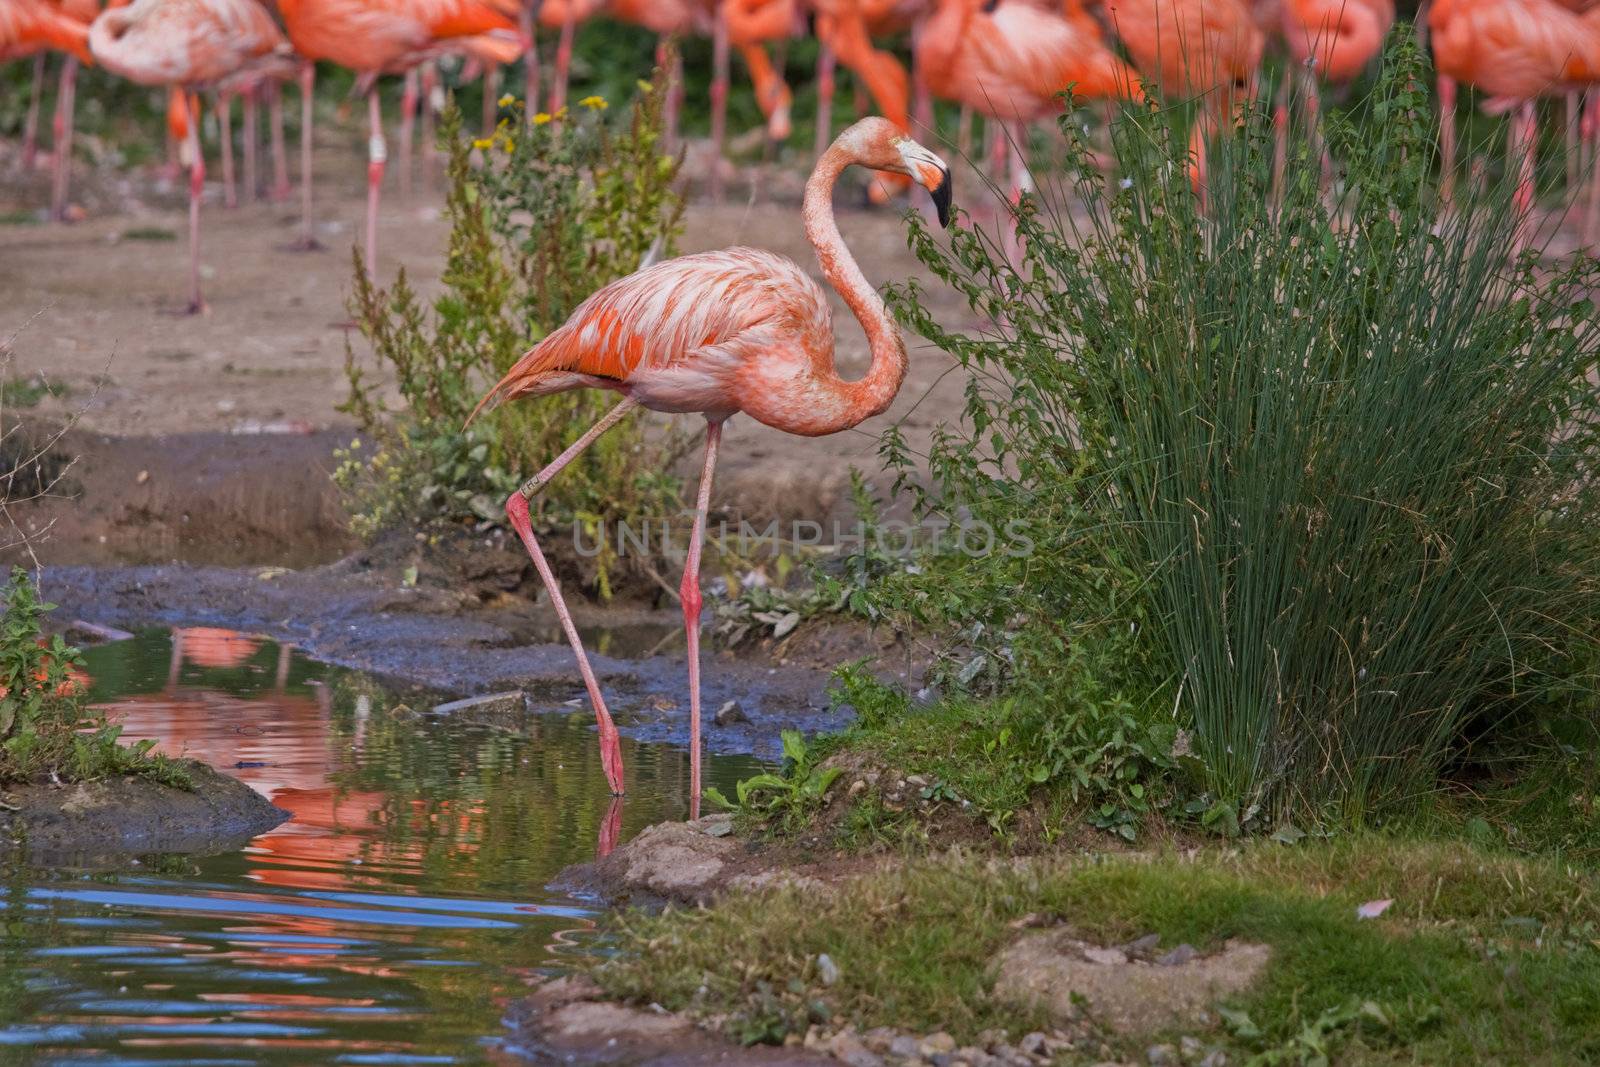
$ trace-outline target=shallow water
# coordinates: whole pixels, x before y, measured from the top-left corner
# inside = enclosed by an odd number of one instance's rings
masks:
[[[0,890],[0,1062],[129,1064],[389,1064],[498,1062],[514,1058],[498,1044],[503,1007],[536,975],[597,950],[595,904],[546,889],[555,872],[661,819],[683,817],[687,807],[688,755],[680,749],[622,741],[631,792],[618,811],[609,800],[589,715],[555,708],[514,730],[416,716],[358,674],[323,667],[273,643],[218,630],[148,634],[88,653],[94,695],[130,739],[156,737],[163,751],[199,758],[243,779],[295,817],[239,851],[210,857],[148,857],[130,873],[7,871]],[[750,758],[716,758],[707,762],[707,782],[725,789],[757,768]]]

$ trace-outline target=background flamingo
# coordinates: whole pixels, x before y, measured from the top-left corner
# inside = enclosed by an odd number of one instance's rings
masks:
[[[795,35],[801,15],[796,0],[723,0],[722,17],[726,20],[730,44],[738,50],[744,60],[754,86],[756,101],[767,121],[767,135],[773,141],[785,141],[792,131],[791,118],[792,94],[781,73],[774,65],[765,48],[766,43],[783,41]]]
[[[507,500],[507,513],[533,560],[575,653],[598,722],[603,766],[614,794],[625,791],[618,735],[570,614],[529,522],[529,501],[552,478],[635,407],[674,413],[700,412],[708,420],[705,455],[688,558],[680,589],[688,647],[690,697],[691,815],[697,817],[700,792],[699,565],[712,481],[724,422],[740,411],[771,427],[805,437],[843,431],[888,408],[908,370],[905,346],[877,291],[868,283],[844,244],[832,213],[832,189],[840,173],[852,163],[904,174],[931,190],[942,222],[948,222],[950,188],[947,164],[882,118],[867,118],[846,129],[818,162],[806,186],[802,212],[807,236],[816,251],[823,275],[863,325],[872,355],[871,369],[858,381],[843,381],[835,371],[833,328],[825,294],[800,265],[767,251],[743,248],[686,256],[652,266],[604,287],[580,305],[569,320],[522,357],[479,403],[478,411],[512,400],[584,388],[607,388],[623,395],[617,406]]]
[[[1025,3],[1000,4],[988,12],[986,0],[940,0],[937,11],[920,32],[916,60],[935,94],[958,103],[1010,128],[1012,196],[1017,197],[1028,182],[1021,149],[1026,134],[1022,126],[1061,111],[1059,94],[1071,86],[1078,98],[1143,98],[1138,75],[1107,47],[1097,25],[1069,0],[1079,18],[1071,18]]]
[[[70,148],[74,87],[79,61],[92,62],[87,43],[89,19],[78,17],[85,12],[80,0],[71,9],[38,0],[0,0],[0,61],[35,56],[35,89],[30,105],[30,128],[37,128],[38,81],[43,73],[43,55],[50,50],[65,53],[57,99],[52,160],[52,190],[51,217],[58,220],[65,219],[70,163]],[[36,143],[36,134],[30,132],[24,140]],[[25,163],[31,163],[29,150],[24,147]],[[88,10],[89,18],[93,18],[92,2]]]
[[[1441,110],[1442,168],[1447,180],[1453,174],[1455,149],[1454,117],[1457,81],[1466,81],[1488,97],[1481,105],[1490,114],[1515,113],[1508,135],[1508,158],[1517,176],[1516,205],[1521,212],[1531,211],[1534,199],[1535,120],[1533,102],[1538,96],[1590,85],[1600,78],[1600,11],[1580,15],[1550,0],[1435,0],[1429,15]]]
[[[277,0],[293,46],[307,61],[300,68],[302,103],[302,248],[313,248],[311,147],[313,131],[314,60],[326,60],[359,72],[358,85],[368,98],[369,126],[366,268],[370,274],[376,271],[376,233],[379,192],[387,156],[376,84],[380,74],[404,73],[419,64],[443,54],[464,54],[485,63],[509,63],[524,51],[514,15],[483,0]]]
[[[1155,78],[1164,94],[1178,93],[1199,99],[1200,105],[1191,137],[1191,150],[1195,180],[1203,187],[1208,141],[1239,103],[1253,93],[1266,40],[1244,0],[1106,0],[1107,14],[1135,64],[1147,79]]]
[[[873,32],[888,32],[901,27],[900,19],[912,10],[921,10],[920,2],[910,9],[900,6],[903,0],[813,0],[816,14],[814,25],[816,35],[825,48],[825,56],[837,58],[867,90],[881,115],[908,137],[910,126],[910,78],[903,64],[890,52],[878,49],[872,42]],[[883,204],[909,187],[910,179],[901,173],[890,171],[875,175],[869,186],[869,198],[875,203]],[[831,114],[832,74],[825,81],[819,75],[818,132],[819,139],[826,137],[826,125]]]
[[[205,171],[198,135],[199,112],[196,92],[203,87],[226,87],[234,78],[251,79],[266,71],[291,69],[285,38],[264,8],[253,0],[137,0],[131,6],[104,11],[89,29],[89,44],[95,58],[108,69],[139,84],[176,86],[186,92],[190,179],[191,299],[187,310],[194,314],[205,310],[200,281],[200,207]]]

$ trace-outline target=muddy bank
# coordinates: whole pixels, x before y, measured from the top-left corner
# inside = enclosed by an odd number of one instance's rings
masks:
[[[41,593],[59,606],[53,618],[62,627],[77,619],[130,631],[149,626],[208,625],[253,632],[296,645],[318,660],[367,672],[385,680],[456,696],[525,689],[531,707],[554,711],[582,705],[583,692],[569,647],[559,641],[548,606],[506,595],[486,605],[474,591],[421,582],[405,586],[393,573],[355,555],[332,565],[304,570],[167,566],[110,568],[46,567],[41,577]],[[704,653],[703,694],[706,739],[710,751],[777,757],[782,729],[836,730],[848,722],[848,713],[827,708],[828,670],[812,667],[782,666],[708,650]],[[678,613],[637,611],[623,617],[641,629],[638,639],[610,646],[639,658],[595,651],[591,659],[622,733],[640,740],[686,743],[688,727],[687,683],[683,655],[645,654],[644,637],[660,633],[664,643],[681,624]],[[593,650],[609,647],[604,625],[615,618],[591,613],[579,617]],[[747,721],[715,725],[712,714],[727,701],[737,701]],[[876,650],[863,629],[856,640],[861,656]],[[836,635],[829,648],[840,651],[845,638]]]
[[[31,535],[48,534],[34,548],[46,562],[82,564],[146,563],[180,559],[190,563],[238,566],[257,563],[297,566],[332,562],[356,546],[330,475],[334,449],[350,440],[345,432],[313,431],[304,423],[280,421],[247,425],[237,432],[201,432],[152,437],[118,437],[75,431],[62,437],[54,455],[71,463],[53,496],[16,507],[17,519]],[[30,424],[36,435],[45,428]]]
[[[290,813],[275,806],[247,785],[200,762],[182,761],[193,782],[193,790],[179,789],[139,777],[114,778],[68,785],[32,784],[14,787],[0,794],[0,852],[22,850],[33,863],[94,865],[149,853],[230,852],[289,818]]]

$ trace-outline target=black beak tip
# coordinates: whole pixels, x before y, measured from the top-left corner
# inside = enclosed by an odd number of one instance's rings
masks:
[[[945,173],[941,181],[931,192],[932,198],[936,208],[939,221],[942,228],[948,228],[950,221],[952,198],[952,182],[949,174]]]

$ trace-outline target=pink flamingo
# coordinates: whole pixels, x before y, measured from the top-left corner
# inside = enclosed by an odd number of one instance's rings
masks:
[[[1077,8],[1077,0],[1068,0],[1067,16],[1024,3],[1002,3],[989,12],[985,0],[940,0],[937,12],[921,29],[916,58],[933,92],[1011,127],[1012,196],[1017,198],[1028,182],[1021,151],[1024,125],[1060,112],[1059,94],[1070,86],[1079,98],[1143,99],[1139,76],[1106,45],[1097,24]]]
[[[38,83],[43,74],[43,58],[46,51],[57,50],[67,54],[62,68],[54,122],[51,217],[59,221],[65,219],[69,172],[74,89],[79,62],[92,62],[87,45],[88,19],[93,17],[92,3],[86,19],[81,5],[75,4],[71,9],[39,0],[0,0],[0,61],[34,56],[35,89],[30,105],[25,142],[25,162],[36,142]]]
[[[1481,107],[1490,114],[1514,113],[1508,137],[1508,155],[1517,174],[1515,203],[1519,211],[1530,213],[1534,203],[1535,99],[1539,96],[1595,84],[1600,78],[1600,11],[1578,14],[1551,0],[1435,0],[1429,14],[1441,107],[1442,171],[1447,182],[1453,173],[1455,145],[1454,113],[1456,81],[1466,81],[1488,97]],[[1515,240],[1519,251],[1526,243],[1525,225]]]
[[[215,88],[224,93],[233,85],[247,84],[268,73],[293,70],[285,38],[267,12],[256,0],[139,0],[127,7],[105,10],[89,28],[89,46],[96,60],[109,70],[139,84],[175,86],[185,91],[187,139],[190,171],[190,206],[191,299],[188,313],[204,312],[200,278],[200,207],[205,169],[199,142],[198,88]]]
[[[884,118],[870,117],[847,128],[820,158],[806,186],[802,210],[805,230],[825,277],[863,326],[873,358],[865,377],[845,382],[835,371],[833,330],[826,295],[799,264],[766,251],[742,247],[686,256],[647,267],[596,292],[559,328],[525,354],[485,396],[473,414],[514,399],[588,388],[612,389],[623,397],[612,410],[509,498],[505,510],[540,575],[574,652],[597,719],[603,767],[614,795],[625,792],[619,738],[557,582],[535,538],[529,518],[529,500],[608,429],[637,407],[672,413],[701,413],[707,421],[706,445],[693,531],[680,593],[687,638],[690,697],[691,812],[697,815],[700,792],[699,567],[711,487],[724,422],[738,411],[781,431],[807,437],[839,433],[888,408],[908,370],[905,345],[879,294],[869,284],[844,244],[832,212],[832,191],[839,174],[852,164],[909,176],[931,191],[942,224],[949,218],[950,180],[948,165]]]
[[[522,54],[524,45],[515,17],[503,6],[482,0],[277,0],[293,48],[307,60],[300,67],[301,104],[302,234],[299,247],[308,251],[319,247],[313,232],[311,155],[313,116],[314,61],[325,60],[358,71],[357,87],[367,95],[370,127],[366,240],[366,269],[375,273],[378,200],[387,155],[376,83],[380,74],[401,74],[443,54],[464,54],[484,64],[508,64]]]

